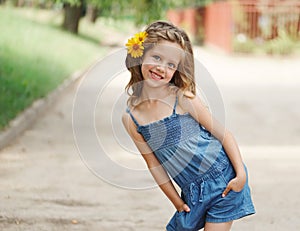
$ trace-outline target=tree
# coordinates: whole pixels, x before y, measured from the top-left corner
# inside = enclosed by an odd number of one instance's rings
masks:
[[[194,0],[190,1],[186,0],[121,0],[123,1],[115,0],[54,0],[64,3],[64,9],[65,13],[64,17],[63,28],[73,33],[78,33],[78,28],[81,17],[88,5],[88,9],[91,14],[91,21],[95,21],[99,13],[105,17],[113,17],[119,19],[126,16],[133,17],[134,21],[137,25],[148,24],[152,21],[157,20],[162,18],[164,13],[170,8],[179,7],[186,7],[204,5],[215,0]]]
[[[79,0],[73,3],[71,2],[65,2],[63,6],[64,6],[64,18],[63,25],[62,25],[64,29],[72,33],[73,33],[77,34],[78,32],[79,22],[83,12],[83,0]]]
[[[64,14],[64,18],[62,26],[64,29],[73,33],[77,34],[80,20],[83,15],[84,15],[88,5],[92,9],[94,16],[93,14],[92,20],[95,21],[97,16],[97,12],[101,12],[104,15],[120,15],[120,13],[124,11],[125,7],[129,7],[131,0],[118,1],[116,0],[55,0],[56,2],[63,3]]]

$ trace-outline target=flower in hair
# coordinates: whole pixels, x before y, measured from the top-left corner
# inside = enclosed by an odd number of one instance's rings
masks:
[[[148,35],[147,32],[143,31],[143,32],[138,33],[133,36],[135,37],[130,38],[126,44],[127,50],[128,50],[128,54],[130,54],[133,58],[137,58],[142,56],[143,54],[144,46],[143,48],[143,43]]]

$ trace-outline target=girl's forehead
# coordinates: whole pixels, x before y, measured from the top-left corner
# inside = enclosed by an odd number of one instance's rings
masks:
[[[166,41],[167,40],[163,40],[159,42],[150,50],[153,52],[163,53],[164,54],[175,58],[176,57],[181,58],[184,53],[184,51],[178,43],[174,42]]]

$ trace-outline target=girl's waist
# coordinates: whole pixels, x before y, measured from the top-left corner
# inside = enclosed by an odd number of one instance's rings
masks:
[[[226,168],[228,166],[229,162],[229,160],[227,156],[222,156],[222,158],[221,158],[214,163],[207,171],[201,174],[197,175],[194,175],[193,173],[193,177],[188,179],[189,180],[181,180],[181,184],[179,181],[178,183],[183,192],[184,191],[189,188],[190,184],[192,183],[199,184],[199,185],[204,181],[206,181],[210,179],[214,179],[218,177],[222,174],[222,170]]]

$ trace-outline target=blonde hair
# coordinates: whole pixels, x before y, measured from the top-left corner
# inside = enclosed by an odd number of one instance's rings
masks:
[[[183,92],[188,92],[192,93],[192,95],[196,95],[195,81],[194,76],[194,61],[193,52],[190,40],[185,32],[172,24],[168,22],[162,21],[156,21],[148,26],[145,30],[148,35],[145,40],[143,44],[144,48],[144,54],[150,49],[154,47],[159,41],[165,40],[179,44],[184,51],[185,54],[183,59],[179,64],[177,70],[176,70],[170,83],[174,85]],[[132,106],[134,101],[140,97],[143,85],[143,78],[141,68],[143,56],[138,58],[134,58],[128,53],[125,61],[127,69],[130,71],[131,75],[130,81],[125,88],[130,97],[129,96],[128,104]],[[130,94],[130,89],[132,91]],[[191,96],[191,94],[186,95]]]

